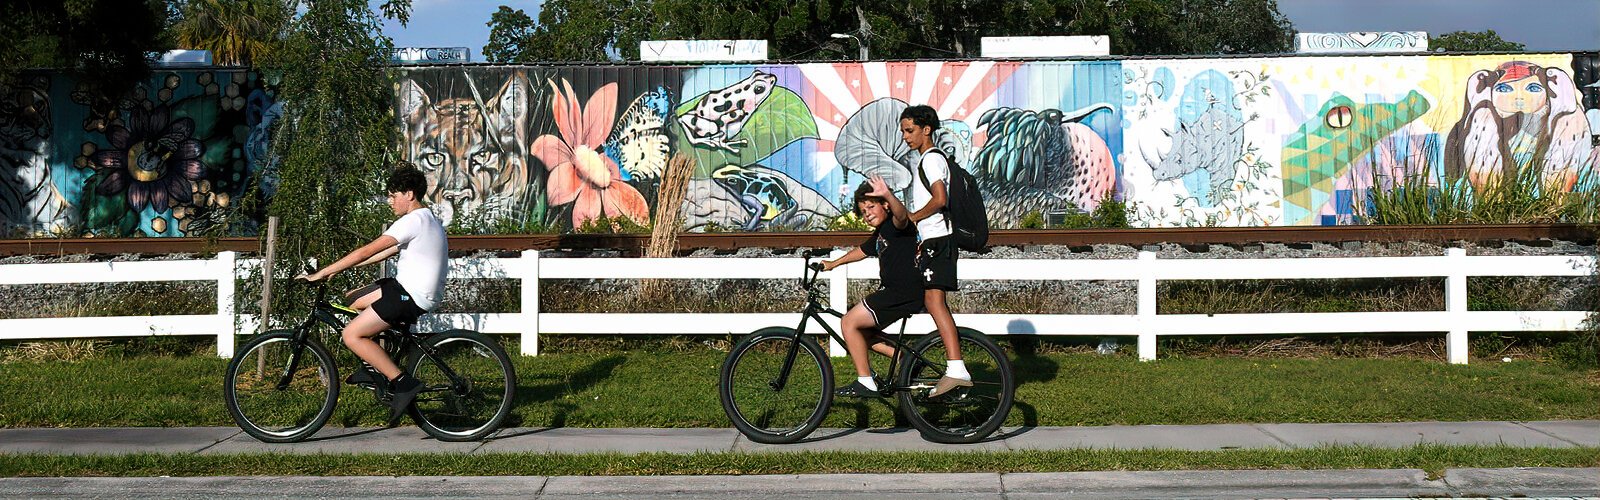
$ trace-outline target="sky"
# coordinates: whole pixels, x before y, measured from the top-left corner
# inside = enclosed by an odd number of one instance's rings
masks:
[[[1462,30],[1469,31],[1495,30],[1504,39],[1525,44],[1529,51],[1600,50],[1600,0],[1277,0],[1280,11],[1302,32],[1401,31],[1426,31],[1433,35]],[[384,29],[398,47],[468,47],[473,61],[484,61],[481,52],[488,39],[490,15],[503,5],[522,10],[536,19],[542,0],[414,0],[411,21],[404,29],[392,21],[385,21]]]

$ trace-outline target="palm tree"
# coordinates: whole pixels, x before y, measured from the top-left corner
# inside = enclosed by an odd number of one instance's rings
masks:
[[[248,65],[270,55],[286,30],[292,11],[286,0],[189,0],[183,12],[183,18],[174,26],[179,47],[210,51],[217,65]]]

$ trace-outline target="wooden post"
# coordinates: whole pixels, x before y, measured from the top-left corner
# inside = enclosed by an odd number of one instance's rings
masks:
[[[258,317],[257,333],[264,333],[269,327],[271,309],[272,281],[274,269],[276,239],[279,220],[277,216],[270,216],[268,220],[268,230],[265,245],[265,255],[262,267],[263,278],[262,297],[260,304],[260,313]],[[264,353],[257,355],[257,377],[263,376],[265,368],[265,362]]]

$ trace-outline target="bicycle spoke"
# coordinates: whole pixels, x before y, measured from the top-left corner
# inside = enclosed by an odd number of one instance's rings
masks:
[[[509,360],[485,343],[493,341],[476,333],[442,334],[433,340],[431,355],[417,356],[411,372],[428,387],[414,401],[414,415],[424,430],[442,440],[468,440],[480,438],[492,432],[509,411],[511,402],[508,395],[515,388],[507,384],[514,383]]]
[[[753,440],[760,442],[787,442],[797,439],[814,428],[820,421],[831,387],[824,387],[825,356],[810,343],[794,351],[795,357],[785,380],[777,380],[796,340],[787,334],[751,337],[737,345],[725,363],[721,380],[723,407],[737,427]]]
[[[275,442],[298,441],[316,431],[331,413],[337,390],[332,360],[323,349],[306,344],[294,349],[292,333],[276,333],[262,336],[248,343],[230,364],[229,371],[224,378],[226,402],[233,417],[244,431],[264,441]],[[297,358],[292,354],[298,350],[300,354]]]

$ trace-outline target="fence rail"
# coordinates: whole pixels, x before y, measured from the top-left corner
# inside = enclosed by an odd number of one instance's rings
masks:
[[[1392,225],[1301,226],[1228,228],[1224,227],[1199,227],[1120,229],[992,229],[988,243],[992,246],[1049,245],[1085,246],[1098,244],[1145,245],[1168,243],[1186,245],[1221,244],[1379,242],[1411,241],[1445,243],[1458,241],[1479,242],[1562,240],[1587,244],[1597,240],[1594,225],[1560,224],[1475,224],[1414,226]],[[256,252],[262,247],[259,238],[230,237],[226,238],[76,238],[0,239],[0,256],[23,255],[201,253],[219,251]],[[527,234],[450,236],[449,247],[456,251],[509,251],[559,249],[587,250],[614,249],[637,255],[647,247],[650,234]],[[865,232],[821,231],[813,232],[763,232],[685,233],[678,235],[677,249],[690,250],[706,248],[726,250],[753,247],[782,248],[824,248],[855,244],[867,236]]]
[[[1135,314],[957,314],[957,323],[994,335],[1136,336],[1139,358],[1154,359],[1159,336],[1183,335],[1440,332],[1446,336],[1448,362],[1467,363],[1468,331],[1575,331],[1582,328],[1588,311],[1467,311],[1467,278],[1489,276],[1584,276],[1594,272],[1594,256],[1468,256],[1463,248],[1450,248],[1436,256],[1269,259],[1158,259],[1155,253],[1142,250],[1135,259],[1034,260],[966,259],[959,265],[960,280],[1108,280],[1136,282],[1138,299]],[[469,257],[451,259],[451,278],[520,279],[520,313],[442,313],[425,317],[419,329],[458,327],[519,335],[523,355],[538,355],[540,333],[583,334],[740,334],[767,326],[796,324],[797,313],[551,313],[539,311],[540,279],[797,279],[803,260],[796,258],[552,258],[529,249],[514,257]],[[0,339],[66,338],[156,335],[216,335],[219,356],[232,356],[235,333],[252,333],[258,318],[233,313],[235,283],[254,262],[223,251],[214,260],[0,265],[0,285],[192,280],[217,282],[217,314],[208,315],[84,318],[37,318],[0,320]],[[1156,283],[1166,280],[1226,280],[1387,278],[1442,277],[1446,308],[1442,311],[1212,314],[1157,314]],[[832,308],[847,308],[846,285],[852,279],[876,279],[878,272],[875,259],[868,259],[825,273]],[[909,322],[910,331],[932,331],[933,321],[920,314]],[[842,346],[833,345],[829,351],[842,356]]]

